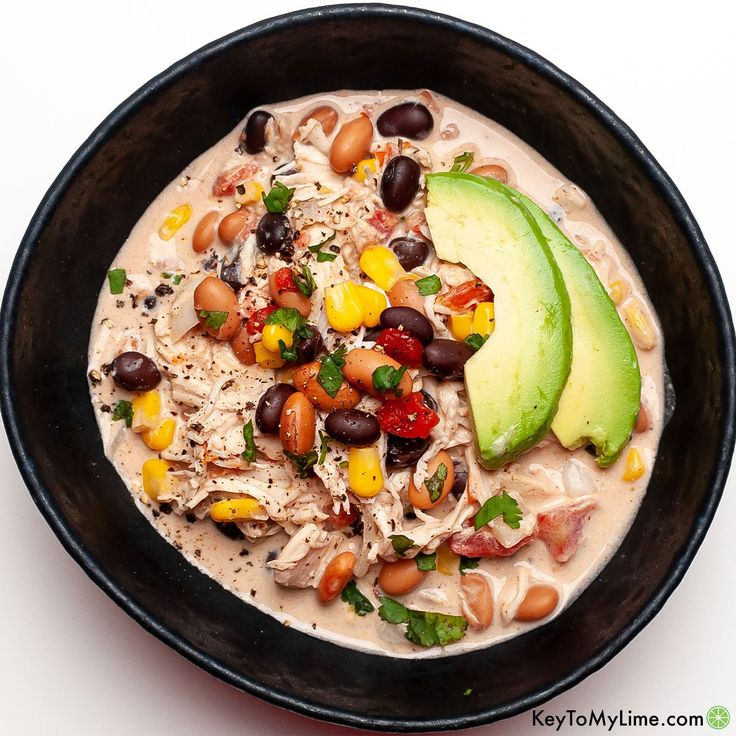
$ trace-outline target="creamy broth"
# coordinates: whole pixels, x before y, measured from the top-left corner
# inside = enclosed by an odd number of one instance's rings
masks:
[[[102,289],[93,323],[89,352],[91,392],[106,454],[130,490],[133,500],[156,529],[192,563],[244,601],[307,633],[351,647],[390,656],[445,656],[491,645],[548,621],[575,599],[615,551],[632,522],[647,487],[664,419],[663,347],[655,315],[638,275],[626,252],[588,197],[527,145],[498,124],[440,95],[422,93],[435,119],[431,135],[407,148],[423,165],[423,172],[448,170],[457,154],[474,152],[474,166],[496,162],[508,171],[508,184],[535,200],[581,250],[613,297],[622,318],[631,320],[631,305],[639,307],[652,333],[635,341],[642,379],[642,400],[650,420],[646,431],[636,432],[616,463],[603,471],[584,448],[568,451],[551,436],[501,470],[487,472],[493,485],[516,492],[530,514],[581,498],[598,503],[584,527],[577,550],[568,562],[556,562],[541,539],[535,539],[511,556],[482,559],[476,569],[490,585],[494,603],[493,625],[481,632],[470,627],[461,642],[425,649],[406,640],[403,627],[382,621],[376,612],[361,616],[339,598],[324,606],[315,595],[316,579],[304,588],[279,586],[268,563],[279,556],[290,537],[279,526],[255,541],[228,538],[209,518],[210,494],[203,489],[203,479],[216,489],[216,475],[247,468],[236,459],[222,466],[205,458],[203,467],[188,475],[173,449],[154,452],[122,421],[114,421],[112,409],[120,399],[131,400],[134,395],[116,385],[104,369],[124,350],[136,350],[152,357],[162,371],[163,379],[158,387],[166,415],[178,423],[174,447],[194,447],[187,421],[208,401],[200,376],[191,374],[192,398],[178,401],[187,391],[188,352],[210,350],[211,339],[196,327],[176,341],[165,332],[177,299],[185,299],[205,276],[218,274],[223,258],[233,258],[243,244],[241,238],[229,247],[218,240],[203,253],[194,253],[191,240],[197,224],[209,210],[224,216],[235,209],[235,195],[213,196],[213,185],[219,176],[253,161],[259,168],[248,177],[269,190],[273,170],[280,171],[290,187],[298,183],[287,165],[294,158],[291,135],[307,112],[320,105],[332,105],[341,115],[329,143],[344,122],[364,110],[374,122],[382,111],[416,94],[398,91],[326,93],[262,108],[273,114],[277,123],[265,152],[252,155],[237,150],[243,123],[186,168],[149,206],[116,256],[111,268],[124,268],[129,282],[121,295],[111,294],[107,282]],[[258,397],[275,380],[285,380],[284,371],[243,365],[218,353],[211,356],[212,383],[221,378],[244,380],[250,387],[233,410],[240,424],[222,429],[236,434],[253,414]],[[431,570],[419,587],[399,598],[409,608],[459,615],[463,614],[456,559],[452,574]],[[337,191],[351,181],[353,201],[361,197],[379,205],[375,183],[360,188],[358,183],[323,166],[324,153],[306,137],[300,149],[312,167],[324,167],[316,192]],[[561,599],[553,614],[537,622],[519,623],[513,617],[528,587],[535,582],[555,585]],[[142,488],[142,463],[159,455],[174,465],[172,476],[180,491],[161,504],[151,501]],[[386,243],[408,231],[410,217],[396,220],[391,232],[351,231],[338,239],[348,272],[351,258],[370,242]],[[158,232],[171,212],[185,203],[191,206],[191,218],[166,241]],[[378,610],[378,561],[355,582]],[[623,480],[630,447],[638,448],[646,470],[634,481]],[[255,286],[240,291],[244,314],[248,314],[245,292],[264,290],[262,274],[274,269],[257,254]],[[297,188],[289,215],[298,207],[303,219],[310,202],[308,185]],[[331,228],[323,222],[303,226],[313,245]],[[255,444],[278,458],[278,448],[256,430]],[[452,497],[432,513],[439,518],[452,512],[456,500]],[[272,461],[277,486],[287,469],[283,459]],[[319,478],[295,485],[307,494],[322,483]],[[329,443],[331,457],[347,458],[337,442]],[[434,552],[450,533],[432,540],[424,551]],[[393,142],[374,131],[373,147]],[[344,542],[351,549],[360,549],[360,535]],[[265,212],[262,204],[244,203],[259,216]],[[319,280],[313,303],[319,303],[323,285]],[[326,267],[314,277],[335,278]],[[425,273],[436,270],[431,255]],[[247,469],[240,477],[245,486],[249,480]],[[270,461],[260,458],[265,474]],[[329,555],[317,562],[324,569]],[[169,340],[162,349],[161,333]],[[216,349],[230,350],[226,342]]]

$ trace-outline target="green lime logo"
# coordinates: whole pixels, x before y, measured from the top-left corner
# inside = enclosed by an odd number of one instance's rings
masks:
[[[730,723],[730,713],[724,706],[714,706],[707,711],[706,718],[708,725],[712,728],[718,730],[724,729]]]

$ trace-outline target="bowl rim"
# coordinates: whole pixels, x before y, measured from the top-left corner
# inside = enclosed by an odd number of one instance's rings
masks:
[[[116,107],[78,148],[50,186],[31,219],[12,264],[0,312],[0,406],[11,449],[31,497],[67,552],[110,598],[145,629],[193,663],[227,683],[268,702],[310,717],[371,730],[433,731],[477,726],[522,713],[569,689],[606,664],[652,620],[681,581],[704,539],[724,490],[736,438],[736,337],[723,281],[698,224],[675,184],[631,129],[615,113],[575,79],[532,50],[482,26],[441,13],[415,8],[380,3],[333,5],[307,8],[268,18],[235,31],[192,52],[152,78]],[[377,718],[315,702],[267,686],[227,667],[166,627],[107,575],[87,549],[74,536],[44,485],[27,446],[16,412],[12,362],[16,318],[23,282],[41,234],[75,177],[109,136],[150,97],[197,66],[229,48],[286,28],[333,19],[345,20],[362,18],[403,19],[422,25],[439,26],[500,50],[569,94],[637,160],[686,235],[693,257],[702,273],[714,309],[724,357],[722,394],[721,451],[712,474],[710,492],[693,527],[693,534],[674,561],[664,581],[637,618],[588,660],[562,679],[503,704],[476,712],[441,718]]]

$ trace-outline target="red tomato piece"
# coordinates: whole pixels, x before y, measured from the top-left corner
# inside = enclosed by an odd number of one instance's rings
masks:
[[[593,511],[598,507],[598,503],[593,498],[584,499],[540,513],[538,517],[538,531],[539,537],[545,544],[552,557],[559,562],[567,562],[576,552],[584,526]]]
[[[257,310],[251,314],[246,325],[246,330],[249,334],[254,335],[262,332],[265,324],[265,321],[270,314],[278,308],[273,305]]]
[[[424,397],[420,392],[414,392],[404,397],[387,401],[376,413],[381,429],[391,434],[405,438],[426,438],[429,434],[430,430],[440,422],[437,414],[425,404]]]
[[[486,526],[467,537],[463,537],[464,532],[460,532],[450,537],[449,544],[450,548],[455,554],[470,557],[506,557],[514,554],[532,541],[535,537],[535,532],[524,538],[514,546],[507,548],[502,545],[493,534],[491,529]]]
[[[258,166],[251,163],[243,166],[233,171],[218,176],[213,186],[213,196],[218,197],[232,195],[235,191],[236,186],[240,183],[253,176],[258,171]]]
[[[492,302],[494,299],[494,295],[491,289],[484,283],[478,279],[472,279],[450,289],[447,293],[438,298],[437,302],[457,312],[469,311],[470,307],[480,302]]]
[[[378,231],[384,240],[393,231],[398,221],[397,216],[387,210],[378,208],[372,217],[368,219],[368,223],[377,231]]]
[[[385,354],[393,358],[403,365],[414,367],[420,366],[422,362],[423,348],[422,343],[409,332],[395,328],[387,328],[382,331],[377,339],[376,344],[382,346]]]
[[[351,525],[357,521],[358,517],[358,511],[355,505],[351,504],[347,513],[341,505],[339,512],[335,513],[331,505],[323,511],[329,516],[325,523],[328,529],[337,530],[343,529]]]
[[[291,269],[285,266],[277,271],[274,276],[276,286],[279,292],[290,291],[297,292],[299,290],[294,279],[294,275]]]

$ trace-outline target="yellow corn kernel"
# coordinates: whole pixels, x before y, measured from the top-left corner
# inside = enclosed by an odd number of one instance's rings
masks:
[[[391,289],[398,280],[408,275],[398,260],[394,252],[387,247],[378,245],[366,247],[360,258],[360,267],[380,288],[387,292]]]
[[[454,338],[462,343],[473,331],[473,313],[467,313],[450,315],[450,330]]]
[[[378,160],[375,158],[361,160],[357,165],[355,174],[353,174],[353,179],[363,184],[366,178],[375,174],[378,168]]]
[[[255,499],[249,498],[241,499],[230,499],[218,501],[213,503],[210,509],[210,516],[212,520],[217,522],[238,521],[244,521],[253,518],[261,509],[260,505]]]
[[[348,333],[362,325],[364,317],[363,305],[361,299],[361,293],[358,286],[350,281],[345,281],[325,289],[324,295],[325,309],[328,321],[333,329],[341,333]]]
[[[363,311],[363,324],[367,327],[376,327],[380,322],[380,313],[387,308],[388,303],[385,295],[377,290],[361,285],[357,285],[358,295]]]
[[[272,352],[280,355],[280,350],[279,341],[283,341],[287,348],[292,346],[293,342],[293,335],[285,326],[276,324],[266,324],[263,329],[262,336],[263,347]]]
[[[349,485],[352,491],[360,497],[372,497],[376,495],[383,489],[384,482],[377,447],[367,447],[365,448],[351,448],[349,453],[348,466]]]
[[[626,307],[625,312],[626,320],[628,324],[633,342],[638,347],[643,350],[650,350],[656,345],[657,340],[653,326],[638,300],[633,299],[630,304]]]
[[[162,495],[168,491],[170,487],[169,466],[166,461],[156,458],[152,458],[144,462],[142,468],[142,479],[143,489],[150,498],[155,501]]]
[[[280,352],[274,352],[270,351],[264,346],[262,340],[253,344],[256,362],[263,368],[279,368],[284,365],[284,361],[281,357]]]
[[[159,417],[161,410],[161,403],[159,391],[152,390],[138,395],[132,400],[133,418],[131,427],[134,432],[140,433],[155,429],[159,423]]]
[[[451,550],[448,544],[444,543],[437,549],[436,567],[438,572],[445,575],[454,575],[458,569],[459,559],[457,555]]]
[[[172,238],[177,231],[188,221],[192,213],[192,207],[187,203],[176,208],[170,212],[159,229],[159,237],[164,240],[168,240]]]
[[[235,192],[235,200],[237,204],[244,205],[262,202],[262,195],[265,191],[263,186],[259,183],[255,181],[248,181],[237,185]]]
[[[164,420],[154,429],[143,432],[141,436],[146,445],[151,449],[159,452],[165,450],[172,443],[176,426],[176,420],[168,418]]]
[[[473,314],[472,327],[472,332],[479,334],[484,337],[493,333],[495,326],[495,310],[493,302],[480,302],[477,305]]]
[[[626,462],[626,467],[623,476],[622,475],[623,480],[631,482],[638,480],[645,473],[645,464],[640,452],[636,447],[633,447],[629,450]]]
[[[608,285],[608,293],[615,306],[619,306],[629,294],[629,289],[627,284],[620,280],[615,280]]]

